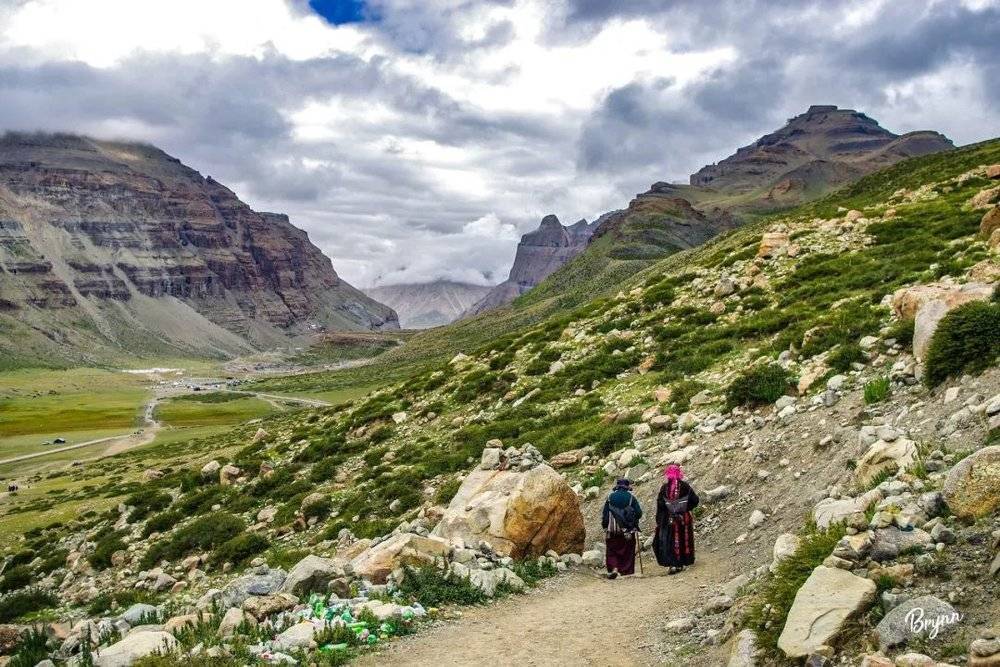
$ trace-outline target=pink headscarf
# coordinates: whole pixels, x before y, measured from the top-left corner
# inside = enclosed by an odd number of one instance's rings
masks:
[[[678,481],[684,478],[683,472],[680,466],[676,464],[670,464],[665,468],[664,475],[665,479],[672,481]]]

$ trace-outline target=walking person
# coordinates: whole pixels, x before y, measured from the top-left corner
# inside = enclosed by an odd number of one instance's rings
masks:
[[[698,495],[684,479],[683,471],[679,465],[670,464],[664,472],[665,482],[660,488],[657,498],[656,529],[654,537],[654,552],[659,565],[669,568],[668,574],[676,574],[695,562],[694,530],[692,512],[698,505],[699,501]]]
[[[602,517],[602,526],[606,534],[606,565],[609,579],[615,579],[618,575],[626,576],[634,574],[636,553],[637,536],[642,510],[638,501],[631,492],[631,482],[626,479],[618,479],[604,506]]]

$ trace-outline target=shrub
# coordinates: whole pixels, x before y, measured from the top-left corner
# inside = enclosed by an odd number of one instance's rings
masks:
[[[435,495],[435,503],[443,505],[449,503],[458,491],[462,483],[460,479],[454,478],[446,481],[439,487]]]
[[[863,363],[867,360],[867,356],[861,347],[856,343],[845,343],[836,347],[827,357],[827,365],[832,369],[839,372],[845,372],[851,369],[852,363]]]
[[[907,348],[911,348],[913,340],[915,328],[915,321],[912,317],[898,321],[892,325],[886,335],[886,338],[895,339],[897,343]]]
[[[730,408],[738,406],[749,406],[773,403],[785,393],[791,381],[790,374],[778,364],[763,364],[746,370],[734,380],[729,386],[726,393],[727,403]]]
[[[445,573],[432,564],[417,568],[407,567],[405,577],[399,589],[403,595],[416,600],[425,606],[439,606],[445,604],[455,604],[464,605],[481,604],[489,599],[484,592],[475,586],[467,579]]]
[[[0,597],[0,623],[7,623],[15,620],[29,613],[57,606],[59,601],[54,594],[46,590],[38,588],[25,588]]]
[[[256,533],[241,533],[218,547],[212,556],[212,562],[219,566],[227,562],[237,566],[268,549],[270,545],[266,538]]]
[[[950,376],[958,375],[964,372],[979,372],[993,364],[1000,355],[1000,304],[984,302],[972,302],[958,307],[946,315],[941,321],[931,340],[926,356],[925,365],[926,369],[925,382],[932,387],[937,385]]]
[[[45,558],[36,566],[36,572],[38,576],[44,576],[59,568],[64,566],[69,552],[67,549],[55,549],[46,553]]]
[[[144,519],[152,513],[156,511],[163,510],[171,504],[172,498],[169,494],[161,492],[151,493],[144,491],[133,494],[125,500],[125,505],[133,508],[129,515],[129,522],[136,522]]]
[[[321,520],[329,516],[332,510],[332,504],[329,497],[325,496],[323,498],[313,501],[301,509],[306,520],[314,517]]]
[[[48,658],[48,637],[45,631],[38,627],[32,627],[24,634],[17,646],[16,652],[10,661],[7,667],[33,667]]]
[[[690,406],[690,400],[708,386],[703,383],[693,380],[683,380],[674,383],[671,389],[671,402],[677,412],[684,412],[688,410]]]
[[[158,541],[147,551],[142,560],[142,568],[150,568],[161,560],[172,560],[185,556],[194,551],[207,551],[226,542],[242,532],[245,527],[243,521],[234,515],[222,511],[209,516],[202,517],[175,532],[171,538]]]
[[[124,549],[126,545],[122,541],[123,531],[115,531],[109,533],[98,539],[94,552],[88,556],[89,563],[96,569],[101,570],[105,569],[111,565],[111,558],[114,553]]]
[[[177,512],[171,511],[166,511],[155,515],[147,519],[143,531],[143,537],[147,537],[154,533],[162,533],[168,531],[183,520],[182,515]]]
[[[891,393],[891,385],[890,380],[887,376],[882,376],[869,381],[864,386],[864,402],[869,405],[881,402],[887,399]]]
[[[32,576],[31,571],[27,565],[18,565],[8,570],[0,580],[0,593],[5,593],[14,590],[26,587],[31,582]]]
[[[13,555],[7,564],[7,567],[14,567],[18,565],[25,565],[31,563],[37,555],[33,549],[23,549]]]

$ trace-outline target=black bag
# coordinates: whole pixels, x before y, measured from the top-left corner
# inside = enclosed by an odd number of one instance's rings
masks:
[[[669,499],[664,499],[664,501],[668,514],[672,515],[685,514],[688,510],[688,496],[684,496],[673,500]]]

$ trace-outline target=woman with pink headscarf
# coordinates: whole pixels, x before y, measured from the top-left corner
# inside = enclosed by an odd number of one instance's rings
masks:
[[[668,574],[676,574],[685,567],[694,563],[695,555],[693,519],[691,512],[699,504],[699,497],[685,479],[680,465],[670,464],[664,472],[665,482],[661,487],[657,497],[656,529],[653,547],[659,565],[669,568]]]

